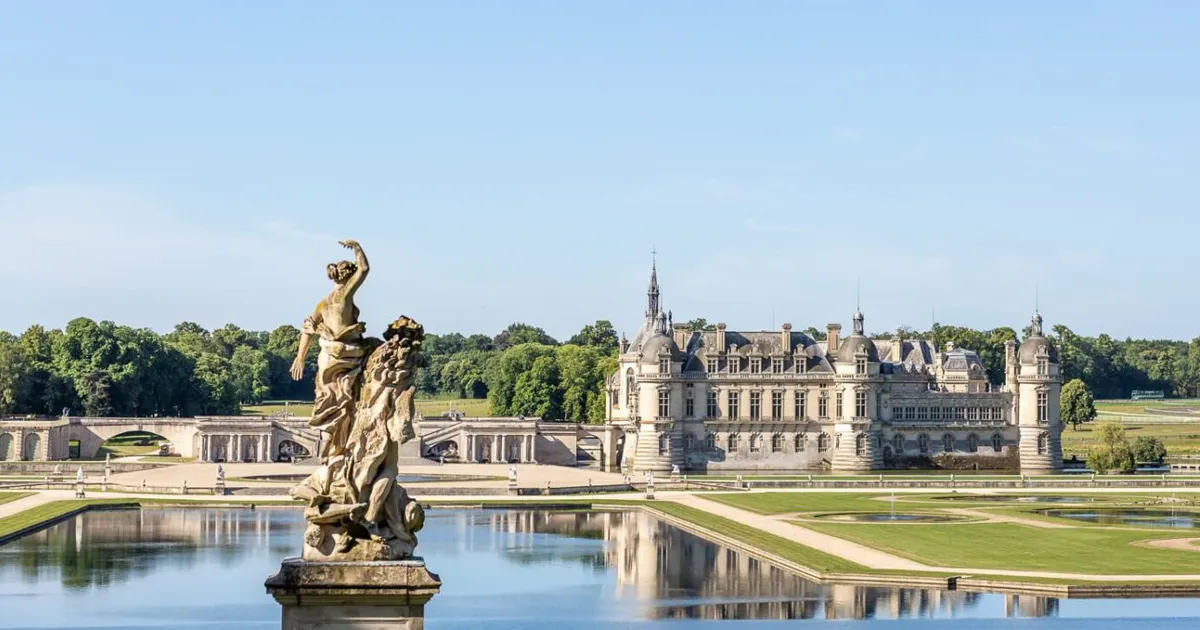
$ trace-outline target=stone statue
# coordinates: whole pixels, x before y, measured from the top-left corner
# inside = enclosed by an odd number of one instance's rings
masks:
[[[415,382],[424,327],[406,316],[391,323],[380,339],[364,337],[365,325],[358,321],[359,312],[352,299],[368,272],[366,257],[358,243],[348,239],[340,244],[354,251],[357,261],[329,264],[327,271],[336,286],[304,323],[298,354],[292,368],[293,379],[302,377],[305,356],[312,337],[317,336],[320,349],[316,378],[316,398],[310,425],[324,432],[318,469],[290,491],[293,497],[307,502],[305,516],[308,521],[302,558],[306,561],[380,561],[412,558],[417,541],[415,533],[423,527],[424,511],[397,482],[400,445],[417,438],[413,425]]]
[[[510,465],[508,472],[508,479],[510,484],[515,484],[517,481],[517,469],[515,465]]]
[[[222,484],[225,480],[225,472],[222,465],[218,463],[216,471],[216,481]]]
[[[76,479],[77,483],[82,483],[85,479],[85,475],[82,466],[79,466],[76,475]]]
[[[53,475],[56,477],[62,477],[62,468],[61,464],[55,464],[53,471]]]

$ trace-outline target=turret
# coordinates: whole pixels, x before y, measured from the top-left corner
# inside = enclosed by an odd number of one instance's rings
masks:
[[[1019,428],[1021,469],[1026,472],[1046,472],[1060,470],[1062,466],[1060,402],[1061,380],[1057,350],[1043,334],[1041,314],[1035,313],[1031,322],[1031,334],[1020,345],[1015,357],[1017,365],[1015,369],[1017,421]]]

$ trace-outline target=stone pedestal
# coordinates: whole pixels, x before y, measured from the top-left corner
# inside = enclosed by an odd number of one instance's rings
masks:
[[[279,573],[269,578],[265,584],[267,590],[282,606],[282,630],[382,630],[387,629],[424,630],[424,606],[441,588],[441,579],[428,571],[423,559],[383,562],[306,562],[298,558],[290,558],[283,561]]]

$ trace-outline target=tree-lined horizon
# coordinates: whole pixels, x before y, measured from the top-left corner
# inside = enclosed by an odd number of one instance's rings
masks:
[[[210,331],[192,322],[182,322],[167,334],[78,317],[59,330],[35,325],[17,336],[0,330],[0,415],[58,415],[64,408],[89,416],[180,416],[238,414],[242,405],[271,400],[311,400],[316,357],[315,347],[308,352],[305,378],[294,382],[287,373],[298,347],[300,330],[287,324],[270,331],[250,331],[231,324]],[[600,319],[561,343],[542,329],[526,323],[515,323],[496,334],[428,334],[424,344],[424,360],[417,384],[420,395],[488,399],[493,415],[519,415],[592,422],[604,420],[604,383],[617,367],[618,335],[610,322]],[[1126,398],[1134,390],[1164,390],[1170,397],[1200,396],[1200,337],[1190,341],[1115,339],[1107,335],[1084,337],[1061,325],[1053,327],[1049,338],[1059,349],[1064,382],[1079,378],[1098,399]],[[928,331],[904,330],[905,337],[931,340],[940,350],[948,344],[977,351],[993,383],[1003,382],[1004,345],[1007,340],[1020,341],[1028,332],[1005,328],[982,330],[936,324]],[[705,319],[688,322],[693,331],[712,328]],[[824,338],[822,330],[805,330],[817,340]],[[891,338],[896,333],[877,333],[875,338]]]

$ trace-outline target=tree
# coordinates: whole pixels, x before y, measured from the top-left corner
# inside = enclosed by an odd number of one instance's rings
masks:
[[[593,324],[584,326],[579,333],[572,337],[567,343],[579,346],[587,346],[597,348],[604,354],[615,354],[618,349],[618,335],[612,324],[607,320],[598,320]]]
[[[270,391],[270,379],[271,375],[270,364],[267,353],[246,345],[241,345],[234,350],[230,359],[230,367],[238,401],[244,403],[260,403]]]
[[[527,343],[511,347],[502,352],[488,364],[484,376],[488,389],[488,397],[493,415],[500,416],[509,416],[520,413],[513,404],[518,380],[522,375],[531,370],[537,358],[554,355],[554,347],[535,343]]]
[[[1118,470],[1124,472],[1132,472],[1136,467],[1134,455],[1126,436],[1125,431],[1118,423],[1110,421],[1099,422],[1095,430],[1098,444],[1089,450],[1087,461],[1089,467],[1098,474],[1104,474],[1112,470]]]
[[[18,391],[21,381],[25,374],[25,370],[22,364],[22,355],[17,338],[6,332],[0,330],[0,415],[6,415],[13,412],[18,398]]]
[[[716,329],[715,325],[711,324],[704,318],[695,318],[685,323],[689,331],[711,331]]]
[[[1077,378],[1068,382],[1062,387],[1060,403],[1060,417],[1064,423],[1070,423],[1074,430],[1078,430],[1078,425],[1095,419],[1096,411],[1092,394],[1085,383]]]
[[[519,376],[515,384],[512,405],[513,413],[524,416],[533,416],[548,420],[561,418],[562,390],[559,384],[560,372],[553,354],[546,354],[535,359],[530,368]]]
[[[1139,436],[1134,441],[1131,447],[1134,458],[1138,462],[1149,462],[1161,464],[1167,455],[1167,450],[1161,441],[1157,438],[1146,436]]]
[[[195,361],[195,378],[202,397],[201,413],[218,414],[235,414],[239,412],[238,391],[230,361],[216,353],[203,353]]]
[[[503,331],[495,336],[493,347],[497,350],[505,350],[511,347],[528,343],[547,345],[558,345],[557,341],[545,333],[543,329],[534,327],[520,322],[511,324]]]

